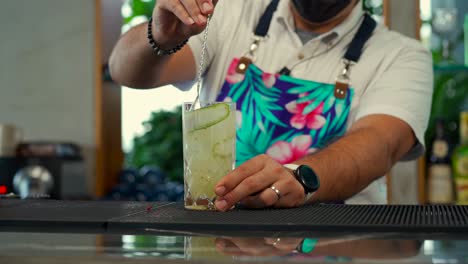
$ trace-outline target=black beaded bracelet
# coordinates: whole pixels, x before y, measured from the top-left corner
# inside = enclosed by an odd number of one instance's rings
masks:
[[[159,47],[154,39],[152,31],[152,25],[153,19],[151,16],[148,22],[148,36],[149,44],[150,44],[152,48],[154,53],[159,56],[168,55],[170,55],[177,52],[178,51],[184,46],[187,44],[188,40],[188,39],[184,41],[180,44],[173,48],[169,50],[164,50]]]

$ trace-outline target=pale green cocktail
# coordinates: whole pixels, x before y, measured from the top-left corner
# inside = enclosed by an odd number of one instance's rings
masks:
[[[221,178],[233,170],[235,163],[236,121],[235,110],[235,103],[224,103],[201,104],[206,107],[193,110],[192,103],[185,103],[183,114],[184,179],[185,191],[185,208],[195,210],[215,210],[214,201],[216,197],[214,190],[215,186]]]

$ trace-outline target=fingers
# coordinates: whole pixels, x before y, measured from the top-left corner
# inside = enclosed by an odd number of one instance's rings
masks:
[[[279,182],[277,187],[275,184],[277,190],[278,188],[281,193],[284,192],[286,193],[272,206],[278,208],[292,208],[302,206],[304,203],[305,198],[305,194],[301,185],[292,176],[284,180],[284,182]],[[286,188],[285,192],[280,188]]]
[[[190,26],[195,24],[195,21],[187,11],[187,9],[182,5],[180,1],[176,0],[174,1],[167,1],[161,4],[161,8],[165,9],[171,12],[179,19],[185,24]]]
[[[276,193],[269,187],[282,176],[284,176],[284,170],[281,165],[276,165],[279,167],[276,168],[261,170],[255,174],[245,177],[241,175],[237,177],[245,179],[223,196],[219,196],[215,204],[219,210],[224,211],[238,203],[240,201],[260,192],[259,199],[252,199],[254,208],[261,208],[269,206],[275,203],[278,199]],[[234,175],[231,181],[238,182],[238,178]],[[226,181],[226,185],[231,184],[230,181]]]
[[[283,208],[287,208],[298,207],[302,205],[305,198],[305,194],[303,192],[299,183],[295,179],[291,180],[290,178],[285,178],[273,184],[280,194],[279,198],[277,194],[271,187],[271,186],[265,189],[259,194],[255,196],[248,197],[242,200],[242,205],[248,208],[259,209],[268,207]]]
[[[303,238],[288,238],[284,237],[286,238],[265,238],[265,243],[269,245],[271,245],[278,249],[282,251],[290,251],[290,252],[296,249],[298,245],[302,242]]]
[[[266,155],[260,155],[246,162],[224,177],[215,187],[215,192],[218,197],[215,203],[218,210],[222,211],[226,211],[242,200],[244,206],[252,208],[263,208],[273,206],[279,208],[288,208],[301,206],[304,202],[305,195],[302,187],[290,172],[281,165]],[[277,193],[269,187],[273,185],[279,190],[281,198],[279,200]]]
[[[244,199],[241,201],[242,205],[248,208],[257,209],[265,208],[268,207],[272,207],[279,200],[277,195],[275,191],[274,191],[270,188],[265,188],[259,195],[248,197]],[[276,186],[280,186],[279,185],[275,185],[278,189],[282,188]]]
[[[264,238],[231,238],[227,239],[223,238],[216,238],[216,246],[217,250],[226,255],[237,256],[280,256],[288,254],[294,251],[294,250],[301,241],[301,239],[297,238],[283,238],[279,239],[279,238],[272,239]]]
[[[263,170],[259,172],[246,178],[241,182],[231,191],[225,195],[218,198],[216,204],[217,208],[222,211],[226,210],[234,205],[243,199],[252,195],[256,193],[261,192],[260,197],[266,189],[267,191],[271,185],[280,175],[275,176],[270,174],[266,174],[266,171]],[[271,188],[269,192],[273,192]],[[261,207],[261,204],[257,205]]]
[[[180,1],[192,19],[199,25],[205,25],[207,21],[207,16],[213,12],[214,6],[211,0],[180,0]]]
[[[198,6],[201,11],[202,14],[207,15],[211,14],[213,11],[215,4],[215,3],[209,0],[198,0],[196,1],[198,5]]]
[[[259,172],[264,169],[269,158],[265,155],[260,155],[244,163],[227,175],[216,185],[215,190],[217,196],[222,197],[226,194],[230,192],[243,181],[248,177],[253,175]]]
[[[271,256],[278,255],[275,248],[272,246],[265,244],[263,238],[251,238],[247,239],[243,238],[233,238],[229,239],[217,239],[216,246],[218,250],[225,253],[230,255],[251,256]]]
[[[216,249],[220,252],[226,255],[231,256],[243,256],[246,254],[236,245],[231,240],[222,238],[217,238],[216,241]]]

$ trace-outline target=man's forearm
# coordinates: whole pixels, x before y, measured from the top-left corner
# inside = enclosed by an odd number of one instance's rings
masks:
[[[147,34],[147,24],[145,23],[133,28],[121,38],[114,49],[110,59],[110,69],[113,79],[120,84],[131,87],[144,88],[150,88],[155,87],[163,66],[168,60],[169,56],[154,56],[146,38]]]
[[[298,161],[298,163],[304,163],[310,165],[320,177],[321,185],[320,189],[312,199],[314,201],[342,201],[351,197],[362,190],[375,180],[384,175],[388,172],[396,161],[411,148],[415,141],[414,136],[406,131],[400,131],[402,137],[407,137],[403,140],[395,140],[400,136],[396,135],[392,136],[392,133],[400,133],[397,131],[387,129],[387,132],[369,127],[363,127],[352,131],[334,143],[315,154]]]

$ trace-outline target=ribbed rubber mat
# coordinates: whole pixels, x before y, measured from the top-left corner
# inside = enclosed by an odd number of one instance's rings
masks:
[[[97,202],[41,201],[0,201],[0,230],[35,229],[42,231],[58,228],[72,232],[81,228],[91,229],[97,232],[112,232],[143,231],[148,229],[170,231],[218,233],[255,232],[391,232],[402,233],[406,232],[463,234],[468,236],[468,206],[427,206],[341,205],[318,205],[292,209],[266,210],[236,210],[224,213],[217,212],[186,211],[181,203],[153,203],[151,209],[147,208],[151,203],[121,202]]]
[[[319,205],[293,209],[269,210],[235,210],[227,213],[190,211],[184,209],[181,204],[170,204],[149,212],[143,212],[130,216],[109,221],[109,227],[119,227],[150,228],[166,230],[181,230],[194,232],[205,231],[261,230],[282,232],[287,231],[339,231],[348,232],[352,231],[379,232],[468,232],[468,206],[420,206],[350,205]]]
[[[96,230],[96,232],[104,232],[108,221],[110,219],[145,211],[151,203],[125,202],[120,202],[68,201],[44,200],[0,200],[0,230],[7,231],[13,228],[48,230],[52,228],[71,229],[83,229]]]

